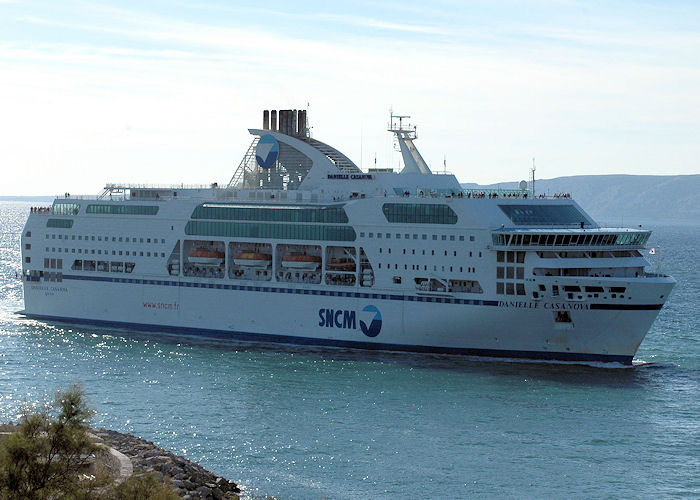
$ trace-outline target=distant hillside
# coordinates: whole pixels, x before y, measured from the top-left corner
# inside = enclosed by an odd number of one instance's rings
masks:
[[[573,176],[542,180],[536,179],[536,193],[551,193],[568,192],[587,211],[595,218],[608,223],[634,223],[638,221],[668,221],[673,220],[700,221],[700,175],[657,176],[637,175],[588,175],[584,176]],[[462,185],[467,188],[517,188],[517,182],[507,182],[485,186],[470,183]]]

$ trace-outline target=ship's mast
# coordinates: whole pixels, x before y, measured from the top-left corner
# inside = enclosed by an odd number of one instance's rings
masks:
[[[400,173],[413,173],[432,174],[430,169],[417,149],[413,142],[417,139],[416,130],[416,126],[405,122],[411,117],[407,115],[395,115],[391,111],[388,131],[395,133],[395,139],[398,144],[404,163],[404,167]]]

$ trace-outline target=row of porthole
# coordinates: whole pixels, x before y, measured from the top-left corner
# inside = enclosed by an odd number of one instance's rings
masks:
[[[394,233],[394,239],[397,239],[418,240],[420,235],[422,240],[428,240],[428,234],[406,233]],[[370,238],[385,239],[392,239],[392,233],[386,232],[387,233],[377,232],[360,232],[359,235],[362,238],[366,237]],[[437,241],[439,235],[441,241],[448,241],[448,236],[449,236],[449,241],[465,241],[465,236],[463,235],[456,236],[456,235],[443,235],[432,234],[432,240]],[[468,240],[472,242],[475,241],[475,237],[471,234]]]
[[[109,250],[95,249],[69,248],[53,247],[45,247],[45,251],[48,253],[72,253],[98,255],[110,255]],[[112,250],[111,256],[121,255],[136,257],[137,255],[137,251],[133,250]],[[144,251],[139,251],[138,256],[145,257],[158,257],[165,258],[165,252],[154,252],[146,251],[144,256]]]

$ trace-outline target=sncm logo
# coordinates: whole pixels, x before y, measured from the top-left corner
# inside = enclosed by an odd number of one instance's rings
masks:
[[[335,309],[321,308],[318,313],[319,317],[318,325],[322,327],[349,329],[357,329],[358,323],[357,318],[359,315],[359,328],[367,337],[375,337],[380,333],[382,325],[382,319],[381,314],[376,306],[372,305],[366,305],[358,315],[355,311],[340,309]]]

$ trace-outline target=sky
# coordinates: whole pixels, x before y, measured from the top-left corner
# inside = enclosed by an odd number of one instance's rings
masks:
[[[0,195],[97,194],[106,183],[181,184],[228,183],[251,141],[247,128],[261,128],[263,109],[307,109],[312,136],[337,148],[363,167],[400,167],[400,158],[386,129],[390,113],[410,115],[418,134],[417,147],[433,170],[453,172],[461,182],[492,183],[526,179],[534,157],[538,178],[605,173],[671,175],[700,173],[700,4],[695,1],[591,1],[561,0],[282,2],[153,0],[95,1],[0,1]]]

